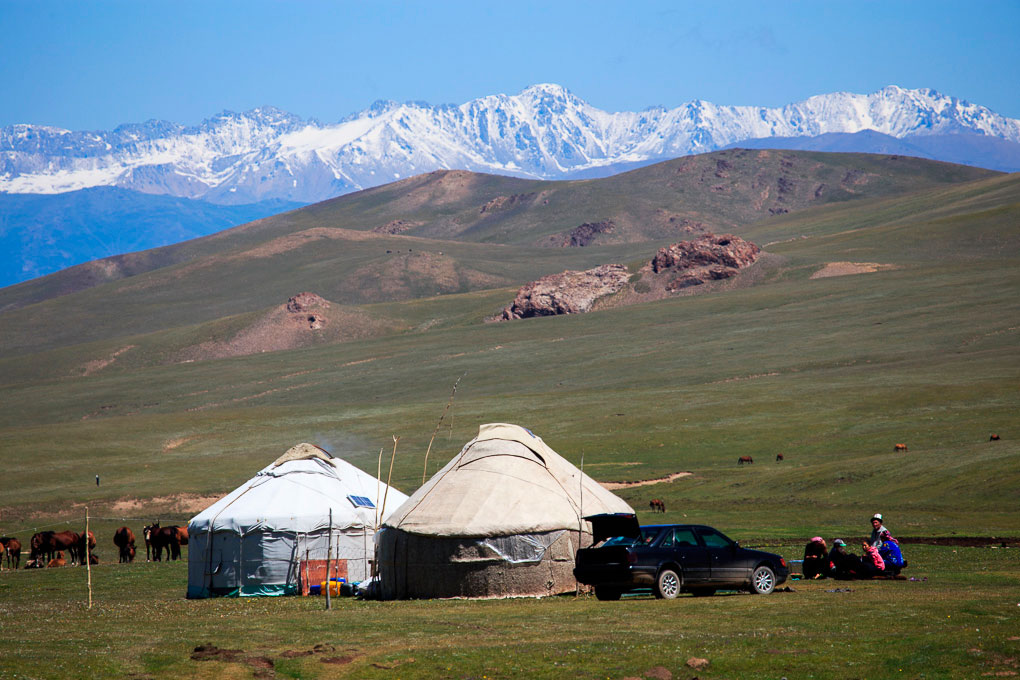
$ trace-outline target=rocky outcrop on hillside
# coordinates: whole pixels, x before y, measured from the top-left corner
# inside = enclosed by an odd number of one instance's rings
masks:
[[[413,221],[397,219],[389,222],[383,225],[376,226],[371,229],[372,232],[381,234],[394,235],[403,233],[425,223],[418,221]]]
[[[507,196],[499,196],[487,202],[480,210],[480,214],[485,214],[503,211],[531,201],[536,196],[535,192],[521,194],[515,194]]]
[[[616,230],[616,224],[610,219],[597,222],[585,223],[566,231],[550,235],[540,240],[535,244],[544,247],[554,247],[558,248],[575,247],[586,247],[592,245],[604,243],[603,236],[613,234]]]
[[[710,234],[690,241],[682,241],[660,249],[650,263],[651,273],[670,276],[670,280],[666,283],[666,290],[674,291],[691,286],[700,285],[711,280],[719,280],[729,278],[737,274],[739,270],[755,262],[761,249],[755,244],[730,234],[718,235]]]
[[[596,300],[617,292],[626,285],[629,275],[626,266],[618,264],[607,264],[585,271],[569,271],[543,277],[522,287],[511,305],[507,306],[496,320],[509,320],[553,315],[589,312]]]

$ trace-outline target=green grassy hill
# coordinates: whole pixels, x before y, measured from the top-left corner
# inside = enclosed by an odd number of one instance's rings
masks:
[[[685,518],[717,525],[736,537],[864,534],[871,512],[884,511],[895,534],[1020,535],[1020,392],[1020,228],[1020,178],[910,159],[771,152],[815,173],[810,181],[835,185],[856,167],[871,179],[846,182],[857,193],[795,189],[798,209],[768,217],[768,205],[684,186],[670,201],[663,189],[677,178],[719,171],[749,188],[762,167],[743,168],[729,155],[682,159],[605,180],[556,184],[450,173],[428,175],[266,220],[179,248],[189,251],[172,265],[15,308],[39,292],[29,284],[2,290],[0,327],[0,460],[7,471],[0,532],[79,512],[81,503],[108,515],[136,498],[131,514],[179,509],[180,494],[202,497],[224,494],[296,442],[315,441],[368,471],[400,435],[394,483],[408,494],[421,483],[424,448],[456,378],[463,376],[451,416],[433,447],[428,474],[435,472],[486,422],[520,422],[600,481],[648,480],[681,470],[694,473],[675,482],[620,491],[640,511],[653,496],[667,500],[667,521]],[[620,228],[631,239],[592,248],[540,248],[535,242],[587,221],[681,212],[686,208],[764,246],[768,256],[729,285],[702,294],[579,315],[486,325],[482,319],[511,301],[517,285],[543,274],[612,261],[631,263],[649,258],[665,234]],[[393,323],[392,332],[349,342],[216,360],[171,363],[175,351],[207,338],[224,338],[303,289]],[[467,222],[496,196],[536,193],[550,201],[519,202],[496,222]],[[398,219],[421,224],[399,237],[369,231]],[[540,210],[562,207],[562,218],[538,219]],[[811,278],[832,270],[869,273]],[[741,454],[755,457],[753,466],[736,466]],[[892,453],[902,441],[911,451]]]

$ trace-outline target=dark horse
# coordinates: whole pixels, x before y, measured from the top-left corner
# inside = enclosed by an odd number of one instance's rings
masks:
[[[114,544],[118,547],[120,560],[121,563],[133,562],[136,553],[135,542],[135,537],[131,529],[126,526],[123,526],[116,530],[113,539]]]
[[[176,560],[180,559],[181,553],[180,547],[181,543],[180,527],[176,526],[160,527],[151,533],[151,541],[154,561],[162,561],[162,553],[165,548],[168,561],[172,559]]]
[[[13,559],[15,570],[19,568],[20,563],[21,543],[16,537],[0,537],[0,545],[4,546],[6,552],[8,569],[11,565]]]

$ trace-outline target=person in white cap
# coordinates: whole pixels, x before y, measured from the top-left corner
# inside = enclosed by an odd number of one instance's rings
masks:
[[[871,522],[873,529],[869,542],[876,549],[881,547],[883,542],[881,535],[882,533],[887,531],[886,527],[883,524],[883,517],[881,513],[876,513],[871,517]]]

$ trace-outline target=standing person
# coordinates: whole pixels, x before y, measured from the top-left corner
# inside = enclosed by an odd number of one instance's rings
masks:
[[[882,545],[881,533],[887,531],[887,530],[883,523],[883,517],[881,513],[876,513],[871,517],[871,522],[873,529],[869,541],[870,545],[877,549]]]
[[[827,545],[822,537],[817,536],[812,538],[805,548],[802,567],[803,573],[805,579],[815,579],[827,577],[830,573],[830,566]]]

